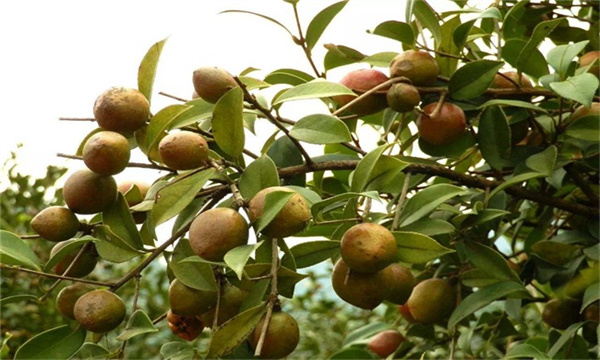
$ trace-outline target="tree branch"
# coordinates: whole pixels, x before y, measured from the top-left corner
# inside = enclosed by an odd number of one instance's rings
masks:
[[[54,274],[23,268],[18,266],[8,265],[0,263],[0,269],[17,271],[54,279],[58,279],[70,281],[75,282],[84,283],[92,285],[111,287],[115,284],[110,283],[73,277]]]

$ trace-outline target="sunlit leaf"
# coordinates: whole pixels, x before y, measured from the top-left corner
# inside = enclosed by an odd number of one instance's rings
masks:
[[[313,114],[304,117],[297,121],[290,131],[290,135],[301,141],[316,144],[332,144],[351,141],[352,139],[349,131],[347,125],[336,117],[330,115],[320,114]]]
[[[230,250],[226,253],[224,257],[224,261],[237,275],[239,280],[241,280],[243,275],[243,270],[249,258],[254,251],[261,244],[257,243],[257,244],[242,245]]]
[[[239,189],[242,195],[246,199],[250,199],[262,189],[274,186],[280,186],[279,177],[276,166],[272,159],[268,155],[263,155],[248,165],[242,174],[239,181]]]
[[[39,270],[39,260],[31,248],[20,238],[14,234],[4,230],[0,230],[0,263],[10,265],[14,265],[23,266],[32,269]]]
[[[316,44],[323,33],[327,27],[336,15],[344,8],[347,3],[347,0],[345,0],[333,4],[329,6],[321,11],[312,19],[307,28],[305,37],[306,45],[308,49],[312,49]]]
[[[393,231],[396,240],[397,252],[397,259],[402,262],[419,264],[434,260],[446,254],[454,252],[454,250],[447,248],[443,246],[433,239],[422,234],[402,231]]]
[[[153,87],[159,60],[162,50],[167,39],[164,39],[151,46],[145,55],[139,66],[138,73],[138,90],[147,98],[150,103],[151,100]]]
[[[378,35],[392,39],[403,43],[409,45],[413,45],[415,41],[415,35],[411,26],[404,22],[390,20],[381,23],[377,25],[375,29],[370,32],[373,34]]]
[[[333,257],[335,254],[339,253],[340,245],[340,241],[326,240],[322,240],[320,241],[309,241],[301,243],[291,248],[291,253],[293,254],[297,268],[305,268],[322,262]]]
[[[420,191],[408,200],[402,210],[399,223],[401,226],[405,226],[426,216],[437,208],[441,204],[455,196],[463,194],[467,192],[466,190],[456,186],[447,184],[438,184],[436,185],[430,186]]]
[[[187,262],[182,260],[187,259],[188,257],[196,255],[191,248],[188,239],[181,239],[177,244],[172,254],[171,261],[169,265],[175,276],[178,279],[185,285],[198,290],[209,291],[217,291],[217,287],[216,282],[212,268],[212,266],[206,263],[198,262]]]
[[[237,315],[219,327],[213,334],[209,347],[207,358],[216,358],[228,354],[241,344],[254,329],[268,309],[262,304],[249,309]]]
[[[148,333],[156,332],[160,331],[153,325],[152,321],[144,311],[138,308],[129,318],[125,329],[116,339],[120,341],[126,341],[136,336]]]
[[[273,102],[273,106],[287,101],[307,99],[311,99],[329,97],[339,95],[356,95],[352,91],[343,85],[336,83],[320,79],[317,79],[310,82],[298,85],[286,91]]]
[[[243,120],[243,93],[241,88],[235,87],[229,91],[218,100],[213,111],[212,124],[214,139],[222,150],[233,157],[241,155],[245,144],[245,138]]]
[[[549,85],[556,93],[565,98],[576,101],[589,108],[594,97],[595,92],[599,85],[599,81],[597,77],[590,73],[583,73],[583,74],[572,76],[561,82],[551,82]]]

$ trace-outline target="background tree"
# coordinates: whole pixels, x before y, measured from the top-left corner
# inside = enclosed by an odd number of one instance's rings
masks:
[[[41,300],[58,293],[56,302],[69,304],[74,320],[34,336],[16,351],[15,358],[123,357],[146,356],[135,344],[154,344],[166,334],[194,342],[169,341],[159,348],[163,358],[316,356],[344,358],[407,357],[488,357],[583,358],[597,354],[599,282],[598,269],[598,134],[598,12],[596,1],[566,2],[499,1],[482,10],[456,0],[456,11],[437,12],[433,2],[408,1],[405,23],[392,18],[369,31],[398,41],[403,49],[367,55],[344,44],[323,44],[328,51],[322,60],[311,55],[330,22],[346,5],[345,0],[326,7],[306,25],[298,20],[298,1],[288,1],[296,18],[297,32],[267,15],[231,10],[261,17],[286,30],[305,55],[312,73],[283,66],[262,76],[251,67],[235,76],[220,68],[201,67],[193,72],[194,100],[167,94],[175,103],[151,112],[154,77],[165,40],[153,44],[139,66],[138,89],[113,88],[99,95],[93,108],[99,127],[83,138],[78,154],[62,156],[84,161],[63,185],[65,208],[45,208],[32,223],[36,232],[60,241],[47,260],[33,252],[16,228],[1,231],[1,269],[60,279],[42,293]],[[317,285],[306,277],[309,266],[326,267],[334,293],[361,312],[330,313],[328,301],[314,301]],[[113,177],[125,164],[159,171],[152,183],[117,184]],[[351,72],[338,83],[325,80],[330,69],[360,63],[366,68]],[[91,284],[98,290],[82,293],[56,289],[62,282]],[[146,163],[131,162],[125,140],[149,159]],[[289,115],[285,108],[295,100],[317,105]],[[3,304],[33,302],[35,294],[3,297]],[[311,310],[330,315],[329,330],[311,317]],[[253,134],[262,141],[260,155],[247,148]],[[295,288],[303,282],[313,284],[304,295]],[[323,344],[330,338],[342,343],[335,350]],[[70,233],[73,215],[80,221],[74,237]],[[147,288],[164,295],[155,303]],[[87,265],[93,275],[76,273]]]

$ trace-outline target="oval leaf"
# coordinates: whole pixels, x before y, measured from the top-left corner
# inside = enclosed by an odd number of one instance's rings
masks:
[[[239,188],[240,192],[245,199],[249,199],[251,198],[262,189],[274,186],[279,186],[279,176],[276,165],[270,157],[265,154],[248,165],[242,174],[239,181]]]
[[[110,208],[106,210],[102,213],[102,218],[104,225],[110,227],[111,231],[133,248],[137,250],[143,250],[143,244],[138,230],[123,194],[119,193],[118,194],[117,200],[113,202]]]
[[[39,264],[39,260],[31,248],[20,238],[14,234],[4,230],[0,230],[0,263],[10,265],[14,265],[23,266],[31,269],[40,270]]]
[[[243,117],[243,92],[241,88],[235,87],[222,96],[215,105],[213,112],[212,127],[214,138],[217,143],[222,150],[229,155],[235,157],[240,156],[244,148],[245,140]]]
[[[415,37],[414,32],[412,28],[409,24],[403,22],[397,21],[386,21],[378,25],[375,29],[370,32],[373,34],[378,35],[392,39],[403,43],[409,45],[413,45],[415,41]]]
[[[164,137],[166,131],[170,128],[170,124],[180,115],[190,109],[190,107],[186,105],[177,104],[168,106],[162,109],[151,118],[146,133],[146,142],[147,152],[149,159],[151,154],[155,154],[158,150],[159,141]],[[161,159],[153,159],[159,161]]]
[[[207,358],[215,358],[220,357],[229,353],[239,346],[255,328],[267,310],[266,305],[262,304],[249,309],[237,315],[218,328],[213,334],[209,347]]]
[[[138,309],[132,314],[128,320],[125,331],[115,338],[120,341],[126,341],[136,336],[147,333],[160,331],[153,325],[152,320],[148,316],[143,310]]]
[[[315,144],[333,144],[343,142],[347,142],[352,140],[350,132],[346,124],[336,117],[330,115],[320,114],[313,114],[302,118],[296,122],[290,131],[290,135],[299,140]]]
[[[402,210],[399,223],[401,226],[405,226],[426,216],[437,208],[441,204],[455,196],[466,193],[466,190],[463,189],[456,186],[445,184],[436,184],[420,191],[408,200]]]
[[[510,128],[508,122],[504,113],[499,106],[490,106],[485,108],[480,117],[478,139],[479,147],[483,157],[491,167],[497,170],[501,170],[508,162],[511,147]]]
[[[455,71],[450,78],[448,86],[451,97],[457,100],[466,100],[474,98],[480,95],[489,88],[493,81],[497,71],[502,67],[504,63],[499,61],[483,60],[479,60],[467,63],[463,66]]]
[[[241,280],[243,275],[243,270],[249,258],[254,251],[261,244],[259,243],[256,244],[242,245],[235,248],[227,252],[224,257],[224,261],[236,274],[239,280]]]
[[[314,80],[313,76],[299,70],[293,69],[283,68],[274,71],[270,73],[265,77],[264,81],[270,84],[288,84],[294,86],[302,84]]]
[[[396,240],[397,252],[397,257],[398,261],[418,264],[427,262],[438,258],[446,254],[454,252],[454,250],[444,247],[432,238],[418,233],[399,231],[393,232]]]
[[[165,43],[167,39],[164,39],[152,45],[143,58],[139,66],[138,73],[138,90],[147,98],[149,102],[151,101],[153,86],[160,56]]]
[[[83,344],[86,337],[86,331],[82,328],[73,331],[67,324],[59,327],[48,330],[38,334],[23,344],[17,351],[14,360],[25,359],[67,359],[74,355]]]
[[[323,98],[340,95],[351,95],[356,96],[356,94],[346,87],[338,83],[335,83],[320,79],[317,79],[310,82],[298,85],[282,93],[277,99],[273,101],[273,106],[287,101],[307,99]]]
[[[490,247],[474,242],[470,242],[459,245],[461,250],[464,251],[466,257],[475,267],[489,275],[490,277],[502,280],[512,280],[518,282],[520,281],[517,275],[509,266],[505,258],[495,250]]]
[[[347,3],[347,0],[345,0],[333,4],[319,12],[316,16],[312,19],[307,28],[305,37],[306,45],[308,49],[312,49],[316,44],[323,33],[327,27],[333,19],[344,7]]]
[[[551,82],[549,85],[556,93],[565,98],[579,102],[589,108],[594,97],[595,92],[599,85],[599,81],[597,77],[590,73],[584,73],[579,75],[573,76],[568,78],[564,81],[560,82]]]
[[[290,249],[296,263],[296,268],[305,268],[322,262],[333,257],[340,252],[340,242],[332,240],[325,240],[323,241],[311,241],[298,244]]]
[[[189,257],[197,255],[193,251],[187,239],[181,239],[176,246],[171,257],[169,265],[173,272],[176,278],[180,280],[185,285],[195,289],[207,291],[217,291],[217,285],[211,265],[203,262],[187,262],[181,261]]]

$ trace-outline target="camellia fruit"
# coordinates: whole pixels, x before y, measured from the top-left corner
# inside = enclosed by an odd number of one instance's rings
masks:
[[[360,273],[353,271],[344,263],[343,259],[339,259],[334,268],[332,274],[332,286],[337,295],[343,300],[350,304],[363,309],[371,310],[378,306],[385,298],[388,293],[386,286],[386,282],[389,278],[382,271],[368,274]]]
[[[217,291],[205,291],[192,288],[185,285],[179,280],[175,278],[169,287],[168,296],[170,308],[175,314],[183,316],[199,316],[206,312],[216,304],[217,298]]]
[[[245,299],[249,296],[249,292],[232,285],[228,282],[225,282],[221,289],[218,318],[217,319],[217,326],[221,325],[235,316],[240,313],[241,307]],[[213,326],[216,308],[217,307],[213,307],[201,316],[202,321],[209,327]]]
[[[362,69],[350,72],[341,79],[340,83],[353,91],[359,96],[369,90],[389,80],[388,76],[376,69]],[[388,88],[383,88],[351,105],[348,111],[358,115],[366,115],[379,112],[387,107],[387,103],[385,99],[385,94]],[[351,95],[340,95],[332,98],[342,107],[357,98]]]
[[[69,239],[76,235],[80,226],[77,216],[69,208],[58,206],[51,206],[38,213],[32,220],[30,224],[33,230],[46,240],[57,242]]]
[[[456,295],[454,289],[446,280],[436,278],[422,281],[415,286],[406,304],[413,318],[418,322],[426,324],[433,324],[444,320],[451,314],[455,307],[456,301]]]
[[[199,134],[188,131],[178,131],[167,135],[159,142],[159,155],[165,165],[170,168],[176,170],[189,170],[198,168],[205,165],[208,160],[209,149],[206,140]]]
[[[238,85],[231,74],[221,68],[213,67],[202,67],[197,69],[193,73],[193,83],[196,94],[205,101],[215,104],[224,94]]]
[[[466,119],[463,110],[459,107],[451,103],[444,102],[437,113],[432,115],[437,106],[437,103],[432,103],[425,106],[422,113],[418,117],[416,122],[419,136],[428,143],[434,145],[449,145],[463,135],[466,130]]]
[[[528,88],[532,88],[533,86],[531,81],[528,77],[523,74],[519,75],[516,71],[507,71],[500,74],[496,74],[492,83],[490,87],[493,88],[505,89]]]
[[[409,50],[397,55],[390,64],[390,78],[401,77],[405,77],[409,79],[414,86],[429,86],[435,83],[439,74],[439,66],[435,59],[428,53],[421,51]]]
[[[225,254],[230,250],[236,247],[247,244],[249,228],[247,222],[237,211],[230,208],[215,208],[206,211],[197,216],[192,223],[189,232],[189,239],[191,248],[197,255],[206,260],[218,262],[222,261]]]
[[[592,102],[590,107],[585,107],[587,106],[582,105],[576,108],[572,114],[570,119],[572,123],[573,122],[581,118],[589,116],[594,116],[599,117],[600,115],[600,102]]]
[[[368,348],[373,352],[382,358],[386,358],[395,352],[402,342],[407,340],[396,330],[385,330],[372,337],[368,343]]]
[[[88,284],[76,283],[71,285],[64,287],[58,294],[56,298],[56,305],[57,311],[67,318],[75,320],[74,310],[74,306],[76,302],[80,297],[89,292],[94,290],[94,287]]]
[[[182,316],[175,314],[170,309],[167,313],[167,317],[168,325],[172,332],[181,338],[187,341],[191,341],[197,338],[202,332],[205,326],[199,317],[195,316]]]
[[[128,205],[130,208],[140,203],[146,196],[150,188],[150,184],[144,181],[135,180],[133,181],[126,181],[119,183],[117,187],[118,191],[124,195]],[[137,224],[141,224],[145,221],[147,217],[145,212],[133,212],[132,215],[134,220]],[[139,191],[139,197],[134,200],[129,196],[127,196],[128,192],[132,190],[135,185]]]
[[[97,333],[105,333],[116,328],[122,323],[125,318],[126,312],[126,308],[125,304],[121,298],[115,294],[107,290],[94,290],[83,295],[77,300],[74,306],[74,312],[75,320],[84,328],[89,331]]]
[[[392,85],[386,94],[386,98],[388,106],[392,109],[398,112],[402,113],[412,111],[421,101],[420,95],[417,89],[413,86],[409,84],[403,83],[398,83],[393,85]]]
[[[94,172],[103,175],[114,175],[120,173],[127,167],[130,157],[130,152],[129,141],[122,134],[112,131],[101,131],[91,136],[84,145],[82,154],[83,160],[87,167]]]
[[[547,324],[553,328],[562,330],[566,329],[571,325],[579,321],[580,317],[579,311],[581,304],[581,302],[575,300],[554,298],[548,301],[544,306],[542,313],[542,320]]]
[[[135,131],[142,127],[148,121],[150,114],[150,104],[144,95],[136,89],[120,87],[114,87],[101,94],[96,100],[94,106],[94,116],[100,127],[104,129],[127,134]]]
[[[340,248],[341,256],[347,266],[354,271],[362,273],[374,273],[383,269],[392,263],[396,258],[396,241],[394,235],[386,228],[378,224],[372,223],[361,223],[353,226],[345,232],[341,239]]]
[[[114,202],[117,196],[117,184],[112,176],[99,175],[88,169],[82,169],[72,174],[66,181],[63,187],[63,198],[68,207],[74,212],[80,214],[93,214],[101,212],[108,209]]]
[[[97,263],[97,257],[95,251],[90,249],[84,251],[74,264],[71,266],[76,257],[83,245],[74,249],[59,260],[52,269],[56,274],[79,278],[83,277],[91,273],[94,269]],[[68,245],[66,242],[59,242],[50,250],[50,258],[54,257],[61,249]],[[70,267],[72,268],[66,274],[65,271]]]
[[[398,305],[403,304],[408,300],[417,282],[414,276],[409,268],[397,263],[392,263],[381,271],[389,278],[386,282],[386,286],[388,290],[384,299]]]
[[[292,353],[298,345],[300,336],[299,326],[294,318],[286,312],[278,311],[272,313],[266,332],[263,345],[260,354],[260,358],[271,359],[277,359],[285,357]],[[249,337],[248,339],[252,349],[256,350],[265,321],[264,316]]]

